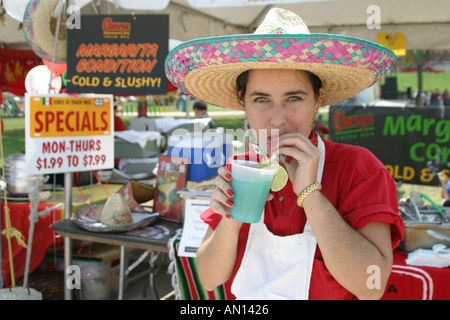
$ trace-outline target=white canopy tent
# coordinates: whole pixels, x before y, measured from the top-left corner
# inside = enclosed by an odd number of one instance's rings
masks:
[[[376,42],[378,33],[404,33],[406,37],[406,49],[417,49],[450,50],[450,0],[339,0],[330,1],[322,0],[182,0],[71,0],[83,4],[81,14],[145,14],[170,14],[169,38],[184,41],[195,38],[240,33],[252,33],[262,20],[269,9],[276,6],[288,9],[300,15],[309,27],[311,32],[317,32],[341,34],[359,37]],[[0,47],[15,47],[26,46],[20,22],[4,12],[0,26]],[[27,0],[3,0],[4,8],[9,1],[27,3]],[[190,4],[209,4],[210,7],[194,7]],[[148,10],[152,5],[159,10]],[[247,3],[238,7],[237,3]]]
[[[301,16],[312,32],[341,34],[358,37],[376,42],[378,33],[404,33],[406,37],[406,49],[419,49],[450,50],[450,0],[336,0],[214,0],[76,0],[81,7],[81,26],[83,14],[169,14],[169,38],[184,41],[201,37],[243,33],[253,33],[271,7],[287,8]],[[24,0],[3,0],[0,15],[0,48],[19,48],[28,49],[21,25],[21,17],[28,1]],[[65,190],[70,190],[72,182],[70,174],[65,177]],[[65,200],[66,208],[70,208],[71,198],[69,195]],[[194,5],[207,3],[208,7]],[[236,4],[240,3],[247,3],[243,6]],[[64,250],[69,250],[68,245]]]

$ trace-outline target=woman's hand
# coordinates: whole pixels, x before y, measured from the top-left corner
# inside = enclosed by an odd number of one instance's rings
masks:
[[[320,152],[317,147],[313,145],[309,139],[300,133],[290,133],[286,134],[280,135],[279,140],[279,153],[290,157],[293,159],[285,166],[289,177],[293,186],[293,189],[296,194],[300,194],[308,186],[316,182],[318,165],[320,157]]]
[[[218,175],[215,179],[215,183],[216,187],[213,191],[210,201],[210,206],[213,211],[222,215],[229,218],[230,216],[230,209],[234,204],[231,198],[235,195],[231,188],[231,174],[226,167],[222,167],[218,169]]]

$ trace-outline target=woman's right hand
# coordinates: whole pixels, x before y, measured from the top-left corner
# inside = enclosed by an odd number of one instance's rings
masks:
[[[237,255],[237,251],[239,236],[239,231],[243,223],[232,219],[229,211],[233,204],[232,198],[234,194],[231,189],[231,174],[225,166],[218,169],[218,175],[215,179],[216,188],[213,190],[210,201],[210,208],[216,213],[222,215],[221,220],[215,229],[209,227],[206,233],[202,243],[198,249],[196,257],[199,277],[204,287],[210,291],[229,279],[233,271]]]
[[[227,218],[231,218],[230,209],[234,204],[231,198],[235,195],[231,188],[231,179],[232,177],[230,171],[225,167],[220,167],[218,170],[218,175],[215,179],[215,183],[216,187],[213,191],[210,201],[210,206],[213,211],[222,215]]]
[[[213,190],[210,201],[210,208],[216,213],[220,214],[226,218],[235,222],[240,225],[243,223],[236,220],[232,219],[230,212],[231,208],[234,204],[232,198],[235,195],[231,187],[231,180],[232,178],[231,173],[226,167],[222,167],[218,169],[218,175],[215,179],[216,188]],[[273,199],[273,195],[270,191],[266,201],[269,201]]]

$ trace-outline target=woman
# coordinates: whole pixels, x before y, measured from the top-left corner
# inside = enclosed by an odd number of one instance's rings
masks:
[[[197,253],[198,272],[203,285],[210,290],[223,283],[237,299],[376,299],[382,296],[392,265],[392,250],[403,237],[403,224],[398,214],[395,184],[384,166],[369,152],[363,148],[338,144],[323,140],[311,129],[318,108],[350,97],[374,83],[393,61],[394,55],[390,50],[364,40],[347,37],[309,33],[302,20],[290,11],[272,8],[255,34],[202,39],[184,43],[170,53],[166,61],[166,75],[181,89],[199,99],[215,105],[245,110],[251,128],[257,131],[279,132],[279,153],[292,160],[285,164],[289,179],[283,190],[269,194],[261,222],[250,224],[233,220],[229,214],[233,201],[232,178],[229,165],[219,170],[209,209],[202,214],[202,219],[210,226]],[[272,150],[272,136],[268,135],[267,141],[257,140],[264,150]],[[235,157],[250,157],[246,154]]]
[[[438,178],[441,184],[441,198],[442,196],[441,206],[446,207],[450,207],[450,200],[449,196],[450,190],[450,178],[449,180],[444,172],[445,171],[442,171],[438,173]]]

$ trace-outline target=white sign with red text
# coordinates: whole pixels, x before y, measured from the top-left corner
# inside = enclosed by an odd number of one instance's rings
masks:
[[[26,171],[28,175],[55,173],[78,172],[114,168],[114,135],[113,112],[113,95],[82,95],[74,96],[59,94],[55,95],[43,94],[25,94],[25,119]]]

